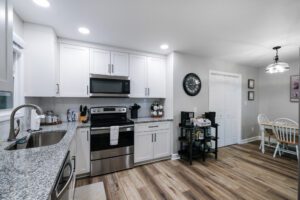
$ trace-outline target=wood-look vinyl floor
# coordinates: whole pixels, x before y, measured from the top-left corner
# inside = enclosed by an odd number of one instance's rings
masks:
[[[201,160],[194,161],[191,167],[186,161],[177,160],[173,161],[169,160],[141,166],[128,170],[118,172],[102,176],[77,180],[76,187],[101,181],[104,182],[106,194],[108,200],[133,200],[137,199],[146,200],[164,199],[193,200],[217,199],[219,200],[250,199],[261,200],[268,199],[272,200],[287,199],[297,199],[297,162],[295,158],[285,156],[273,158],[272,155],[274,149],[266,149],[267,151],[264,155],[259,151],[257,143],[248,143],[250,144],[236,145],[220,148],[218,161],[210,157],[204,164]]]

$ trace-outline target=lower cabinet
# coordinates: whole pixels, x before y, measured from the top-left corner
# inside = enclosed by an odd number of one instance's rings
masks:
[[[78,130],[77,128],[76,139],[76,163],[75,167],[76,171],[76,175],[82,175],[90,172],[90,129],[88,128],[79,128]]]
[[[135,124],[135,135],[134,158],[134,162],[136,163],[165,157],[170,156],[171,153],[170,148],[170,123],[168,122],[157,122],[153,123]]]

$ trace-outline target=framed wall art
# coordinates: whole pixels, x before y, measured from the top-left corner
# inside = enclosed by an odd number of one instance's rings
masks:
[[[248,89],[254,89],[255,87],[255,80],[253,79],[248,79]]]
[[[298,75],[292,75],[290,78],[290,101],[293,102],[299,102],[299,98],[300,94],[299,91],[300,83],[299,79],[300,81],[300,76]]]

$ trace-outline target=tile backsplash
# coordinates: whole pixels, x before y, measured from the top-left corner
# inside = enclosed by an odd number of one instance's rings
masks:
[[[69,108],[79,111],[79,105],[87,105],[89,108],[95,106],[125,106],[128,108],[135,103],[139,104],[141,107],[138,112],[138,117],[150,117],[150,107],[153,102],[158,101],[164,104],[164,99],[141,99],[135,98],[137,99],[127,98],[48,98],[44,97],[42,98],[26,98],[26,103],[33,103],[38,105],[42,108],[44,112],[48,110],[52,110],[61,117],[62,121],[66,121],[66,113]]]

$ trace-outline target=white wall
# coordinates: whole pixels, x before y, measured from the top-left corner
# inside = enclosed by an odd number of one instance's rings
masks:
[[[13,32],[15,33],[22,38],[23,38],[24,30],[23,32],[24,26],[24,21],[20,18],[18,14],[14,12],[13,17]]]
[[[174,55],[174,75],[173,79],[174,107],[174,146],[173,150],[175,154],[178,150],[177,141],[179,130],[178,126],[180,119],[180,111],[196,111],[196,115],[199,115],[209,110],[209,99],[208,92],[209,88],[208,86],[209,70],[216,70],[226,72],[238,73],[242,75],[242,139],[253,137],[258,135],[258,129],[256,119],[258,112],[258,87],[255,88],[256,96],[254,101],[247,101],[247,95],[248,91],[247,86],[248,79],[254,79],[257,86],[259,82],[258,78],[259,68],[253,68],[234,64],[223,61],[212,59],[189,55],[175,52]],[[182,84],[183,79],[186,74],[192,72],[198,74],[202,83],[202,88],[200,92],[197,96],[193,97],[186,95],[183,89]]]
[[[267,115],[270,119],[274,119],[278,118],[283,117],[289,118],[297,122],[299,118],[298,115],[298,105],[300,104],[294,102],[290,102],[290,75],[299,75],[299,61],[291,61],[293,62],[288,62],[291,68],[290,71],[284,73],[278,74],[265,74],[265,67],[261,67],[259,70],[259,97],[260,95],[259,104],[259,112]]]

